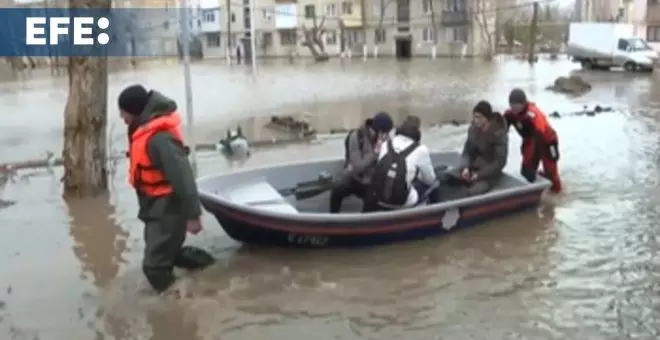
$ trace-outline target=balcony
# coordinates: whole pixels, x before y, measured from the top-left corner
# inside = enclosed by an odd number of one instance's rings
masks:
[[[444,26],[463,26],[469,24],[468,15],[468,11],[449,11],[443,10],[441,16],[441,24]]]

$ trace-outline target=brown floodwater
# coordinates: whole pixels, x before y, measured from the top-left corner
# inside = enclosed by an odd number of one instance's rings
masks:
[[[243,247],[229,239],[209,213],[204,215],[205,230],[188,242],[209,249],[220,262],[197,276],[185,276],[181,283],[191,296],[180,301],[151,295],[141,273],[142,225],[137,221],[135,196],[126,184],[126,163],[118,163],[110,196],[66,203],[60,196],[61,169],[27,171],[0,193],[2,198],[18,202],[0,211],[0,284],[0,339],[226,339],[537,339],[658,339],[660,331],[660,263],[658,242],[660,187],[658,179],[660,84],[655,75],[632,75],[621,72],[579,73],[593,84],[593,90],[581,98],[568,98],[543,89],[557,76],[568,74],[577,67],[565,61],[543,62],[532,68],[518,61],[500,61],[490,64],[469,60],[418,60],[408,63],[354,60],[349,63],[264,65],[255,80],[245,68],[209,63],[193,65],[195,130],[204,141],[218,140],[226,127],[241,123],[255,139],[271,135],[262,125],[271,114],[305,115],[320,130],[353,126],[377,110],[387,110],[396,118],[419,113],[427,123],[466,118],[476,101],[487,97],[501,110],[511,87],[520,86],[546,111],[570,112],[596,103],[617,109],[594,117],[570,116],[552,119],[561,139],[561,170],[566,192],[546,202],[541,209],[440,238],[367,249],[304,252]],[[47,149],[59,153],[66,86],[64,79],[28,79],[0,84],[0,158],[3,162],[42,157]],[[125,85],[139,81],[171,95],[184,107],[181,68],[171,65],[112,74],[111,98]],[[246,167],[343,154],[340,136],[308,145],[294,145],[255,152]],[[424,131],[424,141],[433,149],[460,150],[466,126],[435,126]],[[198,156],[201,175],[228,170],[225,161],[212,154]],[[126,139],[116,117],[114,98],[109,104],[116,150],[125,147]],[[508,171],[517,172],[519,139],[512,134]]]

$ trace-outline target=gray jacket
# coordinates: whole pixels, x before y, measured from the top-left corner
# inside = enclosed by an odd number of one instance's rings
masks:
[[[364,184],[370,183],[376,163],[378,159],[378,154],[374,152],[375,141],[369,128],[365,124],[358,129],[352,131],[348,137],[347,150],[347,164],[352,166],[352,170],[347,174],[351,177]],[[360,142],[360,136],[362,136],[362,142]]]
[[[484,131],[471,125],[468,131],[468,136],[463,149],[462,154],[460,168],[469,168],[477,173],[478,179],[493,182],[499,179],[507,162],[508,154],[508,137],[505,119],[498,113],[494,113],[488,130]]]

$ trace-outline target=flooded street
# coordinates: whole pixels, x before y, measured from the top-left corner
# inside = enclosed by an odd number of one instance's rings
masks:
[[[263,66],[256,81],[244,68],[210,63],[193,65],[195,128],[203,142],[220,140],[226,127],[241,123],[255,139],[270,137],[263,125],[271,114],[306,114],[318,130],[353,126],[378,110],[387,110],[399,121],[407,114],[418,114],[427,123],[467,119],[474,104],[484,97],[503,110],[511,87],[520,86],[546,111],[577,111],[584,105],[612,106],[616,110],[593,117],[569,116],[551,119],[560,136],[560,169],[566,191],[538,210],[435,239],[370,249],[301,251],[245,248],[229,239],[209,213],[204,215],[205,230],[188,242],[209,249],[220,262],[204,272],[180,282],[193,296],[179,301],[151,296],[141,272],[142,233],[134,194],[126,182],[126,163],[119,163],[110,197],[65,203],[60,194],[61,169],[27,171],[31,176],[5,188],[1,197],[19,202],[0,211],[0,278],[0,339],[173,339],[271,340],[288,339],[602,339],[658,339],[660,335],[659,179],[660,81],[656,75],[632,75],[621,72],[579,73],[594,86],[586,96],[573,99],[544,90],[557,77],[577,68],[566,61],[544,62],[533,68],[516,60],[489,64],[468,60],[416,60],[410,63],[354,60],[348,64]],[[63,78],[0,83],[0,160],[4,162],[43,157],[47,149],[59,153],[67,82]],[[115,98],[121,87],[138,81],[159,89],[185,107],[181,68],[174,64],[112,75],[110,113],[116,150],[125,149],[126,139],[115,108]],[[341,136],[309,145],[296,145],[257,151],[246,166],[343,155]],[[460,150],[464,141],[466,126],[446,126],[425,129],[423,139],[431,149]],[[200,175],[227,170],[225,161],[211,154],[200,154]],[[518,172],[520,139],[512,131],[508,172]]]

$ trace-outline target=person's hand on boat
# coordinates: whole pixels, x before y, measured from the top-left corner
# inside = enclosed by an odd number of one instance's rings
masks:
[[[353,168],[352,164],[349,164],[345,167],[344,172],[347,174],[353,171]]]
[[[186,227],[188,232],[194,235],[198,234],[203,228],[201,223],[199,219],[195,219],[197,220],[188,220],[187,223]]]
[[[385,141],[385,139],[381,136],[383,135],[379,135],[379,136],[375,144],[374,148],[374,152],[377,154],[379,154],[382,146]]]
[[[460,175],[463,180],[470,181],[473,176],[468,168],[463,168],[460,174]]]

